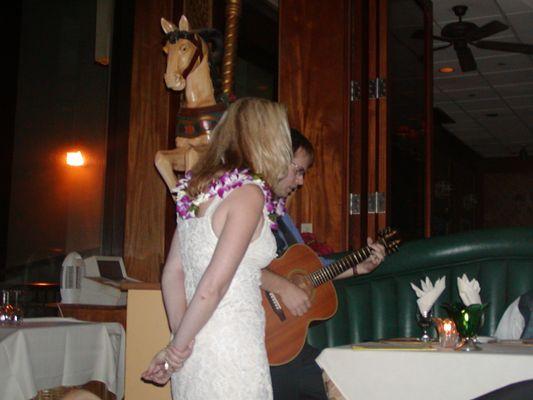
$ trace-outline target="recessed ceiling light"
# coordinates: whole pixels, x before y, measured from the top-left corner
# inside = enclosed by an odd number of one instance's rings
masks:
[[[487,117],[496,117],[500,114],[496,113],[489,113],[485,114]]]
[[[456,70],[452,67],[450,66],[447,66],[439,68],[439,72],[444,73],[451,73],[455,71]]]

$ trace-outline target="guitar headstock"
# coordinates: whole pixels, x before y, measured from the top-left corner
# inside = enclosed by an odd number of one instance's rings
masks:
[[[382,244],[385,248],[386,254],[390,254],[398,250],[398,248],[401,242],[398,231],[387,226],[386,228],[378,232],[378,242]]]

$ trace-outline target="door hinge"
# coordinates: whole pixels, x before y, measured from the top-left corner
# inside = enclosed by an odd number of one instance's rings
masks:
[[[351,80],[350,83],[350,101],[352,102],[361,100],[361,90],[360,83],[357,81]]]
[[[377,78],[369,81],[369,98],[372,99],[378,99],[386,96],[386,80],[382,78],[377,77]]]
[[[373,193],[369,193],[368,196],[368,214],[385,213],[386,202],[385,199],[385,193],[375,192]]]
[[[349,215],[359,215],[361,211],[360,210],[360,194],[350,193],[349,198]]]

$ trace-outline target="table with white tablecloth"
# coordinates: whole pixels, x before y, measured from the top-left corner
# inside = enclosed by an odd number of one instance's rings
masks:
[[[368,343],[324,349],[316,361],[345,399],[407,399],[411,400],[424,399],[471,399],[498,388],[520,381],[533,379],[533,346],[519,342],[483,344],[481,351],[469,352],[441,350],[434,346],[415,345],[407,343]]]
[[[24,320],[20,325],[0,325],[0,399],[21,400],[31,399],[41,390],[64,386],[77,386],[92,381],[103,382],[109,391],[115,394],[118,399],[122,399],[124,392],[124,370],[125,336],[123,327],[117,323],[89,323],[67,318],[36,318]]]

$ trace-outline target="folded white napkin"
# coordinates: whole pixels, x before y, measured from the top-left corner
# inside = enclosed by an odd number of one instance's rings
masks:
[[[426,275],[425,281],[421,280],[420,288],[411,283],[412,290],[413,289],[418,297],[417,303],[419,308],[420,313],[424,316],[427,316],[432,307],[435,302],[445,289],[445,275],[436,281],[434,285],[432,283]]]
[[[465,305],[466,306],[473,304],[481,304],[480,294],[479,296],[480,288],[479,283],[475,278],[469,281],[467,276],[464,274],[460,279],[458,276],[457,281],[458,289],[460,297]]]

